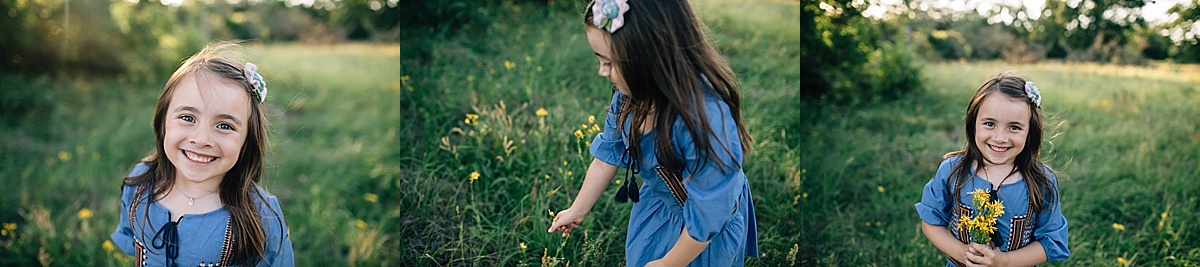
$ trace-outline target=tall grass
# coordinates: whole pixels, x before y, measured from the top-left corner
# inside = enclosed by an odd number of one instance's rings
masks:
[[[402,162],[410,173],[397,200],[412,211],[401,217],[399,229],[404,261],[414,256],[418,265],[532,265],[611,266],[623,264],[624,237],[630,206],[611,201],[611,191],[594,207],[581,229],[566,238],[546,233],[554,212],[568,207],[578,190],[591,157],[586,150],[605,115],[612,85],[596,75],[597,62],[585,41],[582,19],[575,13],[546,12],[538,7],[507,5],[496,12],[508,15],[496,19],[487,37],[450,37],[432,51],[429,65],[405,65],[413,90],[403,93],[401,107],[414,118],[402,120],[421,130],[412,136],[416,147]],[[798,4],[787,2],[762,2],[750,4],[728,1],[697,1],[697,8],[712,27],[715,40],[728,54],[732,66],[742,79],[747,103],[770,103],[774,105],[747,105],[747,112],[761,115],[747,117],[747,124],[756,135],[760,160],[748,165],[748,173],[755,173],[753,188],[777,188],[786,183],[783,178],[800,172],[799,159],[787,150],[798,144],[798,137],[781,128],[794,113],[777,109],[798,98],[791,89],[798,84],[799,67],[793,60],[799,53],[793,45],[799,41],[798,26],[776,23],[798,15]],[[767,203],[775,208],[760,209],[760,235],[767,254],[781,262],[795,242],[799,230],[782,223],[794,218],[790,203]],[[756,199],[791,199],[792,192],[765,190],[756,192]],[[750,10],[764,15],[762,20],[742,19]],[[771,112],[779,117],[760,116]]]

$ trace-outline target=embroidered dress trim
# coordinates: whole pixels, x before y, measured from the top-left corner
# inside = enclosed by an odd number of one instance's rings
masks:
[[[953,214],[954,221],[959,221],[964,216],[971,216],[974,212],[971,208],[961,203],[960,201],[956,200],[956,209],[954,209]],[[955,226],[956,227],[948,227],[951,229],[952,235],[965,244],[970,244],[970,233],[966,229]],[[947,257],[957,266],[966,266],[966,264],[951,257]]]
[[[682,185],[682,181],[679,174],[675,172],[668,172],[665,168],[660,166],[661,167],[655,167],[655,170],[666,183],[668,188],[681,207],[683,206],[688,196],[686,190]]]
[[[1027,206],[1027,210],[1024,215],[1013,217],[1011,220],[1011,226],[1009,230],[1010,233],[1006,251],[1013,251],[1029,244],[1032,240],[1032,235],[1035,224],[1033,218],[1034,216],[1032,202],[1029,202]]]

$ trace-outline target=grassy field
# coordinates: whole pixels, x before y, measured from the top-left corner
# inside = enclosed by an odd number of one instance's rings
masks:
[[[545,233],[554,212],[569,206],[591,159],[586,150],[607,105],[611,84],[596,75],[596,61],[587,45],[578,13],[502,3],[502,14],[479,35],[435,39],[427,60],[401,59],[398,46],[353,44],[315,47],[295,45],[252,46],[247,49],[270,83],[273,150],[265,186],[281,199],[300,265],[427,266],[618,266],[621,262],[629,205],[609,201],[615,186],[601,199],[580,229],[567,238]],[[1054,131],[1044,158],[1060,173],[1064,210],[1071,227],[1072,258],[1062,265],[1118,265],[1118,258],[1132,265],[1197,265],[1200,252],[1196,240],[1200,185],[1190,180],[1200,176],[1200,82],[1198,66],[1123,67],[1081,64],[1004,65],[999,63],[926,64],[925,91],[890,102],[847,106],[826,105],[798,97],[798,26],[778,22],[797,17],[797,2],[711,0],[694,2],[744,85],[746,123],[757,142],[746,163],[758,215],[761,258],[748,260],[750,266],[937,266],[945,258],[922,237],[913,205],[942,154],[962,146],[961,117],[968,98],[982,80],[999,70],[1014,69],[1026,74],[1042,88]],[[119,180],[137,160],[152,149],[151,108],[162,84],[132,85],[118,78],[33,79],[4,77],[3,84],[44,88],[45,104],[0,129],[0,180],[14,191],[0,195],[0,265],[127,265],[119,252],[104,244],[117,221]]]
[[[1043,108],[1050,116],[1050,135],[1043,158],[1058,172],[1065,217],[1069,220],[1071,258],[1060,266],[1112,266],[1124,262],[1134,266],[1196,266],[1200,248],[1196,243],[1198,204],[1195,194],[1200,188],[1192,180],[1200,174],[1200,150],[1197,118],[1200,114],[1200,79],[1188,73],[1200,72],[1200,66],[1158,65],[1151,67],[1125,67],[1085,64],[1004,65],[999,63],[929,64],[925,70],[927,92],[887,103],[862,107],[821,107],[807,111],[800,125],[807,138],[797,153],[802,155],[808,172],[803,181],[809,196],[798,208],[807,229],[799,244],[809,248],[808,261],[825,265],[871,265],[934,266],[946,259],[924,238],[912,203],[919,201],[921,188],[933,173],[942,154],[963,147],[962,119],[968,99],[984,79],[1002,70],[1018,70],[1036,83],[1044,94]]]

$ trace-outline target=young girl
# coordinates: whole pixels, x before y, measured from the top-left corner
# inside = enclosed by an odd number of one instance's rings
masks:
[[[945,154],[933,178],[924,187],[922,199],[915,206],[922,221],[922,230],[933,245],[950,257],[947,266],[1030,266],[1049,261],[1063,261],[1069,257],[1067,220],[1062,216],[1055,172],[1039,160],[1044,131],[1040,94],[1033,83],[1011,73],[1001,73],[984,82],[970,101],[965,118],[966,145],[962,150]],[[972,200],[968,192],[980,189],[1002,202],[1004,211],[997,221],[991,244],[987,245],[972,243],[968,230],[959,228],[957,222],[964,216],[973,214]]]
[[[190,58],[171,76],[157,102],[153,122],[156,152],[142,160],[122,182],[122,217],[111,238],[127,253],[133,255],[136,266],[293,266],[293,256],[289,234],[278,200],[259,186],[262,177],[264,149],[269,147],[267,138],[268,128],[263,100],[268,92],[255,64],[238,62],[221,53],[237,44],[218,43],[209,46]]]
[[[742,266],[745,256],[757,256],[756,224],[750,190],[742,167],[743,155],[752,141],[741,120],[737,79],[723,59],[704,37],[705,27],[685,0],[598,0],[589,5],[584,17],[589,44],[600,61],[599,74],[609,79],[615,86],[604,131],[594,138],[590,151],[595,158],[588,169],[582,188],[571,207],[558,213],[547,232],[562,231],[564,236],[580,224],[608,185],[619,167],[627,168],[627,178],[617,195],[617,201],[634,200],[626,240],[626,266]],[[642,174],[645,185],[639,188],[629,172]]]

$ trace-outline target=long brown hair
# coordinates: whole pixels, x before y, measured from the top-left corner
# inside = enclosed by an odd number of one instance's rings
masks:
[[[1013,172],[1018,172],[1026,181],[1026,185],[1033,212],[1039,212],[1057,202],[1057,190],[1049,177],[1054,171],[1042,162],[1039,158],[1043,139],[1045,135],[1043,111],[1038,105],[1030,101],[1026,94],[1026,79],[1012,72],[1004,72],[992,76],[980,86],[968,105],[964,122],[966,137],[966,144],[962,150],[944,154],[943,159],[958,156],[963,157],[951,170],[951,179],[947,179],[954,189],[951,193],[952,199],[958,200],[966,180],[973,176],[971,166],[984,166],[984,160],[982,152],[975,142],[977,118],[983,101],[988,97],[995,96],[1001,96],[1024,100],[1031,110],[1031,114],[1026,141],[1024,148],[1017,156],[1014,162],[1016,168]]]
[[[149,189],[150,196],[157,198],[168,193],[175,183],[175,167],[168,159],[163,145],[165,136],[165,117],[176,89],[183,78],[201,72],[205,72],[243,84],[249,96],[251,111],[247,124],[248,132],[237,162],[224,176],[219,186],[219,198],[230,215],[231,234],[234,240],[230,262],[235,265],[253,265],[264,258],[266,239],[263,224],[256,203],[267,203],[266,199],[258,190],[263,175],[264,155],[270,149],[268,139],[269,126],[263,104],[259,102],[250,84],[243,74],[243,66],[229,50],[240,45],[233,42],[217,42],[207,46],[201,51],[186,60],[170,77],[156,104],[152,125],[156,139],[156,152],[141,160],[150,168],[142,174],[124,178],[123,185]],[[266,205],[271,212],[282,222],[281,213]],[[140,226],[144,229],[149,218],[148,212]]]
[[[706,116],[704,103],[708,88],[729,106],[731,115],[737,126],[742,150],[750,153],[752,140],[742,121],[738,79],[724,59],[705,37],[706,27],[685,0],[669,0],[639,1],[628,1],[630,8],[624,15],[624,26],[609,35],[613,54],[611,59],[632,93],[620,109],[617,126],[619,133],[626,121],[630,119],[630,136],[636,138],[642,135],[640,127],[649,116],[653,115],[656,132],[653,136],[659,161],[667,170],[680,171],[684,168],[671,139],[675,117],[680,117],[689,131],[696,147],[706,155],[704,163],[709,159],[717,161],[722,169],[726,167],[740,168],[736,162],[725,163],[716,155],[708,137],[717,137]],[[631,155],[635,160],[641,155],[640,141],[629,142]],[[589,4],[584,16],[586,27],[597,27],[591,24],[593,4]],[[731,159],[733,148],[725,147]],[[691,167],[699,169],[703,164]],[[728,146],[724,143],[715,145]]]

